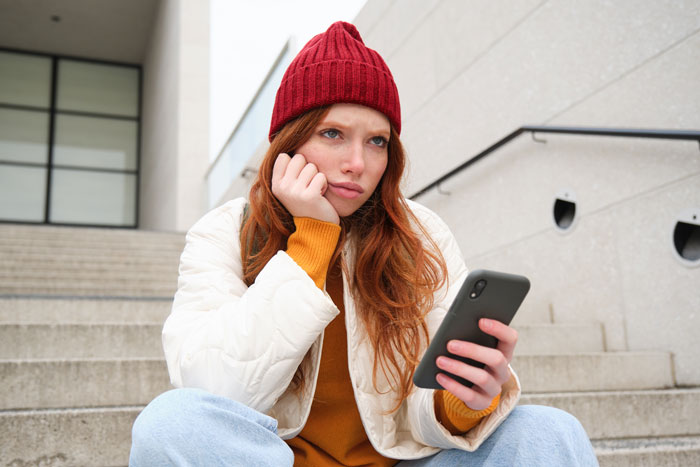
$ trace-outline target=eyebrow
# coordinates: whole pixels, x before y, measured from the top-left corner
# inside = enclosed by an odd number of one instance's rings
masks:
[[[319,125],[336,127],[345,129],[349,126],[347,124],[343,124],[337,121],[333,120],[327,120],[325,119],[319,123]],[[385,129],[384,128],[380,129],[372,129],[368,132],[370,133],[385,137],[389,140],[391,133],[390,127]]]

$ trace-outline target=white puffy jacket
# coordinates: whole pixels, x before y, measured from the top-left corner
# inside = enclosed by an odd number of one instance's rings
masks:
[[[286,439],[296,436],[304,426],[309,415],[318,374],[324,329],[340,312],[327,294],[318,288],[307,274],[283,251],[278,252],[263,269],[252,286],[248,287],[243,283],[239,232],[246,200],[237,198],[208,213],[189,230],[180,263],[178,287],[171,313],[164,326],[162,339],[172,384],[176,387],[196,387],[240,402],[278,419],[278,435]],[[372,350],[358,317],[350,293],[344,293],[345,316],[348,339],[348,363],[357,406],[370,441],[380,454],[395,459],[422,458],[436,453],[440,448],[474,450],[494,431],[516,404],[520,395],[520,385],[514,373],[504,387],[498,408],[464,436],[453,436],[437,421],[434,409],[433,390],[416,388],[396,412],[386,413],[395,403],[387,381],[377,374],[379,392],[374,388],[372,378]],[[434,308],[427,316],[429,331],[433,335],[467,274],[457,243],[446,225],[427,208],[412,202],[409,206],[440,248],[447,263],[450,287],[438,294]],[[310,348],[312,366],[307,373],[306,391],[300,396],[287,389],[300,363]],[[348,290],[347,278],[344,278],[344,290]]]

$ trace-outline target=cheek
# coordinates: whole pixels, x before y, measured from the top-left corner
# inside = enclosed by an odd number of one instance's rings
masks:
[[[375,187],[376,187],[384,174],[386,170],[387,166],[387,160],[385,159],[381,161],[377,161],[377,163],[372,165],[371,170],[372,181]]]
[[[325,173],[327,166],[329,158],[321,156],[325,153],[319,149],[315,144],[311,143],[307,143],[299,148],[295,153],[303,155],[308,163],[313,163],[317,168],[320,172]]]

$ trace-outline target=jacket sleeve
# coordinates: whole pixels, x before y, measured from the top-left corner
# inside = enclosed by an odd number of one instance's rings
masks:
[[[266,414],[287,387],[307,351],[338,312],[330,297],[317,287],[311,278],[283,251],[278,252],[267,264],[249,288],[243,283],[239,231],[245,199],[230,202],[207,214],[191,228],[186,237],[186,244],[180,260],[178,286],[171,313],[163,327],[162,340],[171,381],[175,387],[195,387],[236,400]]]
[[[511,368],[511,378],[503,387],[498,405],[492,413],[485,417],[473,428],[463,435],[453,435],[438,421],[435,411],[434,390],[416,387],[408,399],[408,415],[413,437],[423,444],[444,449],[460,449],[470,451],[476,450],[487,437],[498,427],[517,404],[521,392],[519,380]],[[434,308],[426,318],[431,337],[435,333],[466,277],[468,273],[463,257],[456,240],[447,226],[436,214],[426,208],[415,203],[409,205],[424,224],[442,253],[447,265],[448,273],[448,283],[443,293],[436,298]]]

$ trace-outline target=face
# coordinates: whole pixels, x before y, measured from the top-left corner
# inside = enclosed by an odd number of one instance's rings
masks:
[[[387,166],[388,158],[388,144],[390,136],[390,124],[388,118],[379,111],[360,105],[343,103],[333,105],[307,142],[297,149],[296,153],[304,156],[309,163],[315,164],[318,170],[327,177],[328,187],[324,195],[341,217],[349,216],[365,203],[375,190]]]

